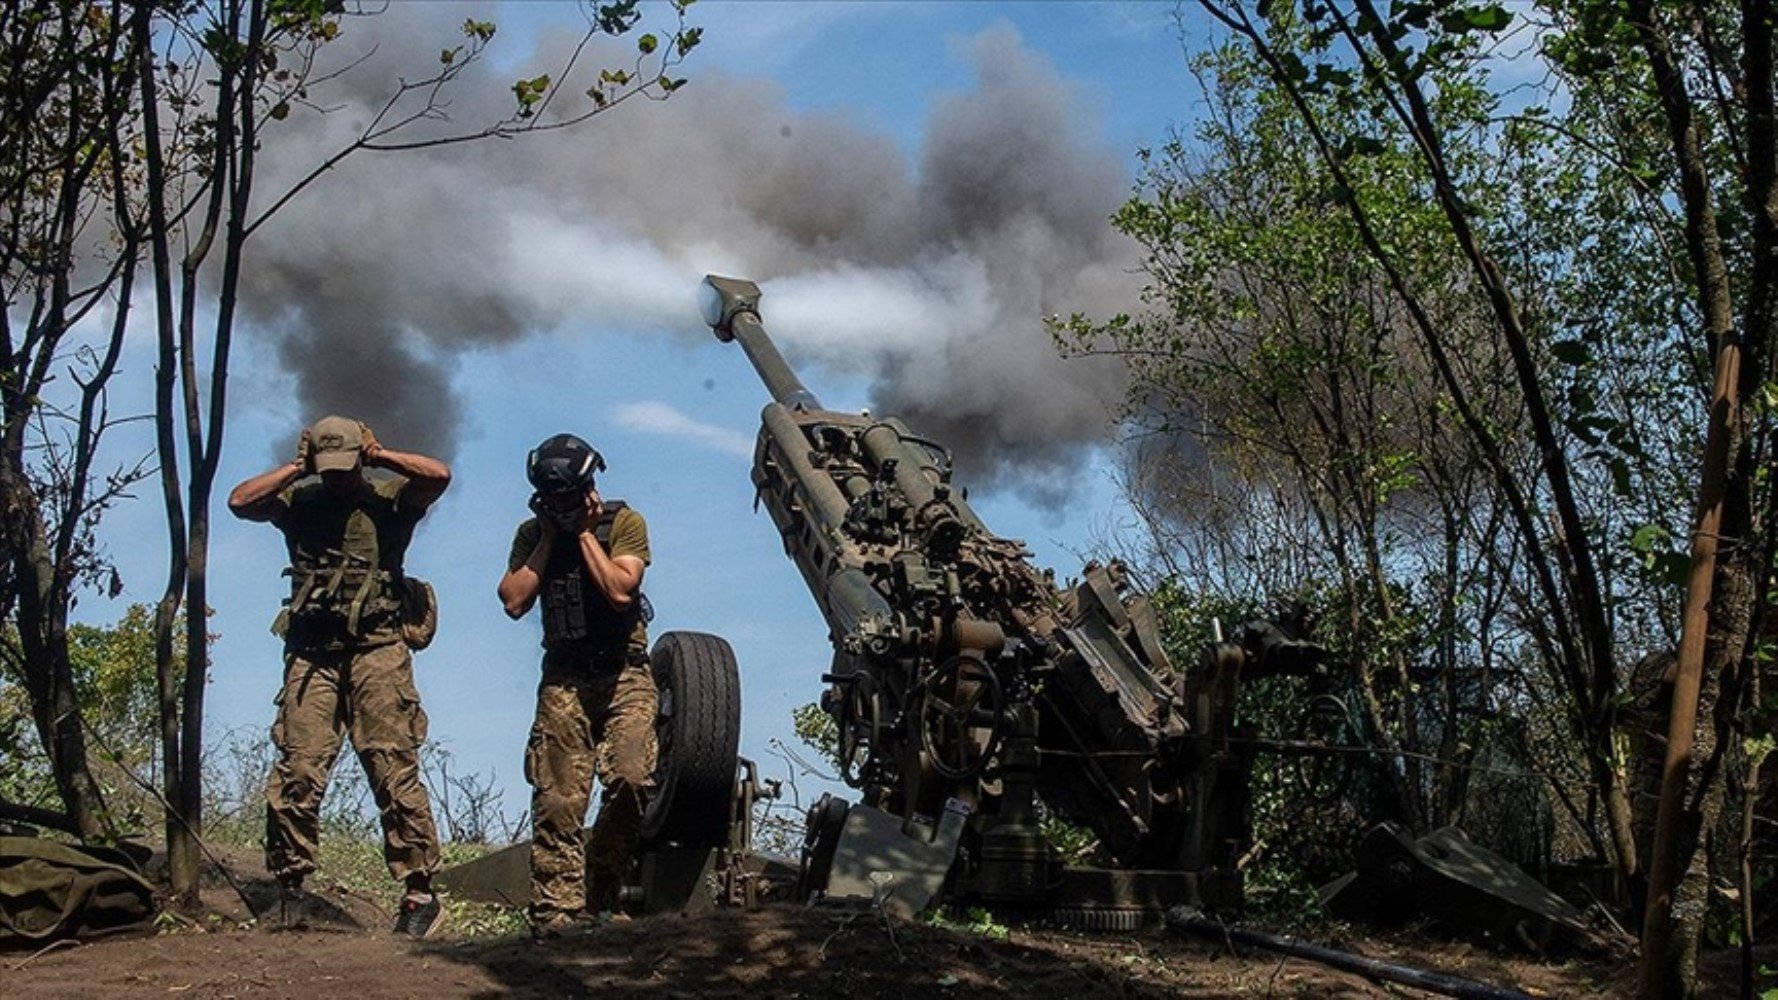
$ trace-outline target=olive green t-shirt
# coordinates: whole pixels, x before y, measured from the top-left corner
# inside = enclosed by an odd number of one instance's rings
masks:
[[[634,624],[627,635],[626,650],[632,653],[646,653],[648,642],[646,625],[639,614],[617,612],[598,593],[573,537],[558,532],[543,574],[546,590],[549,579],[564,573],[579,573],[585,576],[586,611],[593,634],[609,633],[623,618],[634,617]],[[633,508],[626,506],[617,512],[612,521],[607,553],[610,557],[635,556],[646,566],[652,564],[645,518]],[[517,528],[509,556],[509,573],[526,564],[537,545],[543,530],[534,516],[522,522]]]

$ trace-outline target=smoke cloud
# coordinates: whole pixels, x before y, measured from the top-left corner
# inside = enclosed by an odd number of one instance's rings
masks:
[[[449,455],[463,417],[450,389],[451,355],[553,329],[581,327],[706,336],[695,307],[697,283],[707,271],[749,277],[765,287],[764,322],[813,387],[822,368],[868,379],[874,408],[953,448],[966,483],[1008,487],[1053,503],[1068,486],[1067,467],[1083,448],[1103,440],[1124,376],[1115,361],[1059,359],[1042,322],[1050,313],[1127,311],[1135,299],[1137,250],[1106,223],[1130,185],[1119,154],[1099,137],[1081,97],[1008,26],[966,41],[975,86],[935,101],[912,161],[891,135],[851,116],[791,110],[774,84],[687,66],[693,83],[666,103],[629,104],[582,127],[521,142],[482,142],[418,153],[357,154],[255,238],[245,297],[252,321],[274,332],[309,413],[344,411],[369,419],[390,438]],[[330,96],[330,113],[294,113],[267,142],[263,188],[276,191],[361,129],[392,87],[394,70],[434,62],[449,21],[394,4],[383,17],[347,26],[358,53],[376,44],[377,58],[339,79],[356,92]],[[450,112],[458,124],[500,117],[511,69],[464,80]],[[534,62],[549,66],[573,39],[545,39]]]

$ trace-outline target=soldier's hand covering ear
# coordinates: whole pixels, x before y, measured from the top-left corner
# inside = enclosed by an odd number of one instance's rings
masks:
[[[527,506],[536,517],[541,529],[546,537],[552,536],[561,529],[561,515],[549,502],[547,498],[540,492],[534,492],[530,498]]]
[[[361,436],[361,459],[367,463],[376,458],[382,447],[368,424],[360,422]]]
[[[569,492],[546,494],[540,492],[533,494],[529,506],[546,530],[552,530],[574,535],[586,529],[587,510],[583,493]]]
[[[302,473],[307,474],[313,472],[313,444],[310,430],[306,428],[301,431],[296,452],[295,461]]]

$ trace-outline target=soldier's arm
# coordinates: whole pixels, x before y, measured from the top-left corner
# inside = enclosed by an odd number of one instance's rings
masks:
[[[405,477],[409,481],[401,492],[401,502],[413,506],[423,508],[437,500],[450,485],[451,471],[445,462],[428,456],[385,448],[373,441],[364,447],[362,455],[364,465],[388,469]]]
[[[229,510],[238,518],[251,521],[269,521],[275,518],[283,505],[279,495],[304,473],[301,462],[293,461],[241,482],[231,492],[228,499]]]
[[[497,589],[498,595],[508,616],[515,620],[521,618],[533,606],[541,588],[541,579],[556,532],[554,526],[540,519],[538,537],[528,553],[522,552],[523,528],[515,542],[515,548],[509,563],[509,569],[503,576]]]
[[[629,610],[640,587],[646,566],[643,557],[625,551],[628,547],[613,537],[613,555],[607,553],[594,534],[594,528],[598,520],[598,507],[595,493],[589,516],[578,540],[582,557],[594,582],[610,607],[620,612]],[[646,541],[641,542],[640,551],[646,552]]]

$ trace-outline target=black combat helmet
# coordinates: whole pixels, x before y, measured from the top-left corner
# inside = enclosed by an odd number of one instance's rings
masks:
[[[595,473],[604,471],[606,467],[603,457],[584,440],[574,435],[564,433],[551,436],[530,452],[527,458],[526,469],[529,482],[540,494],[550,494],[583,491],[593,486]]]

